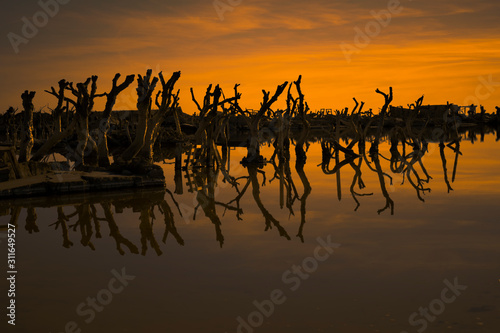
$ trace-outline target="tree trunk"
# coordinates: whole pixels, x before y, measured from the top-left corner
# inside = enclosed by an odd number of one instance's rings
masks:
[[[250,135],[248,143],[247,154],[247,162],[257,162],[259,158],[260,154],[260,144],[258,134],[259,136],[259,125],[260,119],[255,119],[250,128]]]
[[[176,128],[177,135],[180,137],[182,136],[182,132],[180,123],[179,114],[179,109],[178,107],[174,107],[172,110],[174,118],[174,120]]]
[[[122,153],[118,159],[120,163],[130,162],[141,150],[144,146],[148,129],[148,122],[151,115],[152,95],[158,81],[158,77],[155,77],[151,80],[152,69],[149,69],[145,77],[139,75],[137,92],[138,94],[138,100],[137,105],[139,116],[139,122],[136,129],[136,136],[130,146]]]
[[[147,130],[144,144],[142,148],[141,155],[147,163],[153,163],[153,148],[161,130],[161,126],[165,118],[169,113],[173,112],[176,123],[176,128],[180,136],[180,126],[176,110],[178,103],[179,96],[178,98],[179,90],[176,95],[172,93],[175,84],[180,76],[180,72],[174,72],[169,80],[165,82],[162,72],[160,72],[159,76],[162,87],[162,91],[157,93],[155,103],[158,108],[157,112],[151,113],[148,119]],[[161,103],[158,99],[161,93]]]
[[[263,91],[263,101],[261,104],[261,108],[253,118],[249,125],[250,129],[250,136],[248,144],[247,155],[247,162],[251,163],[255,163],[259,161],[260,152],[259,129],[259,125],[262,118],[266,112],[268,112],[273,103],[277,101],[278,98],[289,83],[287,81],[282,84],[278,86],[274,94],[270,99],[270,92]],[[239,110],[245,117],[246,115]]]
[[[76,130],[77,136],[77,140],[78,144],[74,153],[75,163],[75,167],[85,164],[85,148],[86,150],[89,135],[88,126],[88,118],[84,117],[78,117]]]
[[[159,126],[162,125],[157,123],[155,119],[150,118],[147,122],[147,128],[144,137],[144,141],[143,146],[140,153],[141,157],[148,163],[153,163],[154,145],[159,132]]]
[[[143,108],[139,108],[139,121],[136,130],[136,135],[131,145],[121,154],[119,158],[121,161],[128,162],[130,161],[140,152],[144,145],[146,133],[148,128],[147,123],[148,123],[147,118],[148,110],[144,110]]]
[[[112,111],[117,99],[118,94],[128,87],[133,81],[136,75],[128,75],[123,83],[117,86],[117,82],[121,74],[117,73],[113,79],[112,88],[110,92],[106,94],[107,98],[106,104],[103,113],[103,117],[100,123],[99,128],[98,157],[98,165],[102,167],[107,167],[110,165],[109,156],[109,152],[107,142],[107,134],[109,130],[110,125],[109,124],[111,116]]]
[[[23,120],[22,141],[18,162],[25,162],[29,160],[34,143],[33,128],[33,109],[34,111],[33,99],[36,92],[33,91],[29,92],[27,90],[21,95],[23,102],[23,108],[24,106]]]
[[[58,103],[56,107],[52,112],[54,127],[53,129],[55,133],[60,133],[62,130],[62,114],[64,111],[65,107],[63,106],[65,93],[64,95],[65,90],[69,83],[65,80],[63,79],[58,82],[59,88],[59,92],[58,94],[56,93],[54,88],[52,88],[52,92],[48,92],[50,93],[57,97],[58,97]]]
[[[74,129],[76,125],[76,118],[74,118],[71,124],[62,132],[56,133],[49,138],[35,153],[31,158],[31,161],[39,161],[47,155],[54,146],[67,137],[72,134]]]

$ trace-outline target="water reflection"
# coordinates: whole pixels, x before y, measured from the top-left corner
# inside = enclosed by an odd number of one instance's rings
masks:
[[[234,214],[235,220],[244,220],[244,207],[250,203],[255,204],[265,231],[275,230],[280,237],[291,241],[293,233],[303,243],[307,222],[307,209],[308,199],[314,189],[310,179],[311,175],[325,183],[332,179],[336,186],[336,196],[340,202],[343,198],[343,181],[347,181],[350,195],[355,204],[354,211],[358,211],[365,198],[380,192],[385,201],[377,210],[378,214],[386,213],[393,215],[395,211],[394,185],[406,186],[415,190],[415,199],[424,202],[426,193],[431,192],[430,182],[431,178],[425,163],[438,158],[447,192],[453,191],[452,185],[457,178],[462,140],[467,140],[474,144],[475,130],[467,130],[467,139],[463,139],[461,135],[440,135],[438,142],[431,142],[423,131],[409,135],[403,131],[397,131],[378,140],[364,140],[343,138],[340,129],[331,137],[307,141],[308,128],[295,141],[295,166],[291,168],[290,141],[277,143],[279,139],[273,141],[273,150],[269,160],[264,159],[256,163],[244,163],[240,167],[231,169],[231,147],[210,147],[176,145],[175,149],[173,194],[169,189],[52,197],[6,200],[0,201],[0,214],[7,216],[10,224],[21,225],[20,216],[25,217],[23,228],[30,234],[40,233],[38,209],[47,208],[52,209],[57,221],[48,224],[54,231],[60,233],[62,246],[69,249],[77,243],[92,251],[96,250],[95,241],[104,237],[112,238],[119,255],[132,254],[146,255],[149,249],[159,256],[163,254],[160,243],[166,243],[170,235],[181,247],[185,243],[176,226],[176,222],[189,223],[190,217],[180,206],[178,200],[189,194],[194,195],[192,220],[201,212],[213,225],[216,243],[222,248],[225,242],[221,217],[227,213]],[[139,243],[122,234],[119,215],[125,214],[126,209],[138,214],[138,226],[135,230],[140,236]],[[287,229],[275,212],[278,207],[292,216],[300,209],[300,223],[295,227],[296,232]],[[306,165],[308,151],[320,152],[321,160],[317,165]],[[261,198],[264,190],[278,199],[274,202]],[[155,225],[161,219],[162,237]],[[219,187],[225,183],[223,200]]]
[[[157,255],[161,255],[162,251],[153,230],[153,224],[156,218],[156,211],[160,213],[164,220],[164,231],[162,242],[165,243],[170,233],[179,245],[184,245],[184,241],[177,231],[172,210],[166,199],[164,190],[148,191],[136,191],[90,195],[59,196],[8,201],[0,202],[3,211],[10,211],[10,223],[19,227],[19,219],[22,208],[27,211],[24,227],[30,234],[40,232],[37,222],[37,208],[44,208],[48,207],[57,211],[57,220],[48,226],[61,233],[63,248],[70,248],[74,246],[74,242],[79,241],[80,245],[93,251],[97,250],[93,241],[103,237],[101,230],[103,224],[107,225],[109,232],[108,236],[114,240],[117,252],[121,255],[128,253],[139,254],[138,246],[121,234],[119,225],[116,221],[115,214],[124,214],[125,209],[130,208],[134,212],[140,212],[139,224],[141,255],[146,255],[149,246]],[[171,192],[167,190],[175,207],[179,207]]]

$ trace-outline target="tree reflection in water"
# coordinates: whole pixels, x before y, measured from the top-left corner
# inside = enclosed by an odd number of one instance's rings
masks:
[[[221,248],[224,244],[223,225],[220,213],[233,212],[236,220],[243,220],[244,207],[249,202],[255,202],[266,231],[275,229],[281,237],[290,240],[290,235],[262,197],[263,186],[272,183],[277,192],[279,207],[290,215],[295,215],[294,207],[300,208],[300,223],[297,228],[296,236],[304,243],[306,227],[307,201],[313,190],[305,169],[308,149],[312,145],[320,146],[321,162],[318,167],[326,177],[334,176],[337,183],[337,198],[342,199],[341,169],[352,169],[353,177],[348,186],[356,212],[366,196],[373,196],[375,192],[381,193],[386,202],[377,210],[378,214],[388,211],[394,215],[395,205],[389,186],[397,179],[403,186],[405,182],[415,190],[417,199],[423,202],[426,193],[430,192],[429,182],[432,178],[424,165],[425,158],[429,153],[429,141],[436,142],[447,192],[453,191],[452,184],[456,180],[462,137],[456,133],[437,132],[430,139],[423,129],[415,132],[406,127],[400,127],[377,139],[376,135],[367,135],[366,129],[359,128],[354,121],[348,126],[339,125],[331,136],[321,138],[317,141],[309,140],[310,129],[306,124],[295,139],[295,167],[293,171],[290,166],[290,142],[282,134],[289,130],[284,125],[276,132],[273,142],[274,150],[269,162],[264,158],[254,163],[243,162],[243,166],[235,171],[229,170],[229,147],[221,148],[214,145],[211,150],[198,147],[176,147],[175,194],[167,189],[114,193],[85,194],[60,197],[43,197],[24,199],[4,200],[0,202],[0,214],[10,215],[9,223],[18,225],[20,216],[25,216],[24,229],[30,234],[40,233],[37,208],[52,207],[55,211],[56,221],[48,225],[61,233],[63,247],[69,249],[79,240],[80,245],[94,251],[96,247],[96,238],[109,237],[113,239],[117,251],[121,256],[127,253],[146,255],[150,248],[159,256],[163,254],[155,226],[158,220],[163,220],[161,243],[166,244],[169,234],[181,247],[185,243],[176,226],[176,217],[184,218],[177,201],[184,195],[182,173],[188,181],[189,191],[195,194],[194,220],[200,210],[214,226],[215,238]],[[136,244],[123,233],[117,215],[123,214],[127,208],[139,214],[138,231],[140,235],[140,244]],[[233,197],[225,202],[219,199],[217,186],[220,181],[228,183],[224,194]],[[341,127],[359,134],[354,138],[343,137]],[[368,189],[365,177],[373,177],[378,188]],[[383,143],[388,145],[390,156],[384,156],[378,146]],[[180,153],[185,148],[190,150],[184,164],[180,162],[184,154]],[[295,176],[302,185],[302,192],[297,189]],[[271,180],[267,179],[265,170],[273,172]],[[452,153],[452,164],[447,161],[447,153]],[[299,100],[290,103],[306,108]],[[209,165],[202,165],[198,161],[214,161]],[[286,112],[278,117],[285,123]],[[467,136],[474,136],[474,131],[469,129]],[[365,151],[366,142],[370,145],[369,152]],[[20,215],[24,208],[27,214]]]

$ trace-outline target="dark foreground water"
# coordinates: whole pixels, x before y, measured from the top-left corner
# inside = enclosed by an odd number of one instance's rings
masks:
[[[320,144],[310,145],[303,169],[292,160],[281,168],[268,164],[260,171],[240,167],[243,150],[231,150],[231,176],[238,178],[240,194],[216,173],[217,183],[212,186],[202,171],[183,172],[183,194],[175,193],[174,164],[164,164],[169,192],[153,191],[78,195],[61,198],[21,200],[4,203],[0,225],[7,225],[11,212],[20,213],[16,230],[16,266],[15,297],[8,297],[9,284],[3,283],[0,296],[2,311],[1,332],[218,332],[500,332],[500,144],[488,135],[483,142],[462,141],[454,175],[456,152],[451,147],[432,144],[420,162],[415,163],[409,179],[391,171],[389,146],[381,144],[379,165],[370,160],[352,159],[354,166],[361,165],[361,183],[352,165],[346,162],[337,173],[335,157],[322,171]],[[7,230],[1,233],[2,276],[7,277]],[[15,326],[8,325],[7,307],[11,298],[16,300]],[[262,153],[268,158],[272,151],[264,149]],[[443,170],[442,152],[447,161]]]

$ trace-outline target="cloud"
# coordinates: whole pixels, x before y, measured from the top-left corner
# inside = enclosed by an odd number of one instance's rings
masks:
[[[2,66],[0,73],[3,77],[9,77],[9,86],[0,91],[0,97],[4,104],[0,109],[19,102],[17,96],[26,88],[46,89],[63,77],[80,80],[94,73],[103,75],[103,81],[118,71],[124,74],[142,72],[146,66],[159,66],[169,70],[183,70],[183,77],[179,83],[204,84],[219,81],[246,84],[257,93],[250,93],[256,105],[262,86],[272,89],[281,81],[295,79],[298,74],[304,74],[304,80],[309,82],[316,104],[327,104],[331,89],[350,90],[349,96],[359,93],[371,96],[373,88],[390,85],[406,85],[407,90],[427,88],[426,80],[442,82],[439,77],[452,78],[462,86],[444,88],[446,92],[454,91],[453,97],[463,93],[478,75],[495,72],[498,64],[498,18],[500,11],[496,2],[459,0],[451,2],[403,2],[404,10],[391,18],[391,23],[358,54],[354,55],[352,64],[347,64],[339,47],[340,42],[353,43],[356,27],[363,29],[366,23],[374,20],[370,12],[387,9],[387,1],[373,2],[368,0],[348,2],[318,0],[306,3],[295,1],[243,1],[220,20],[211,1],[194,0],[182,2],[171,2],[148,0],[142,2],[106,1],[69,2],[28,45],[23,45],[20,55],[15,55],[5,38],[0,61],[10,66]],[[3,31],[20,29],[21,22],[17,15],[32,15],[37,6],[12,5],[14,16],[9,18],[4,12]],[[339,105],[351,102],[340,92]],[[48,100],[40,93],[36,99]]]

